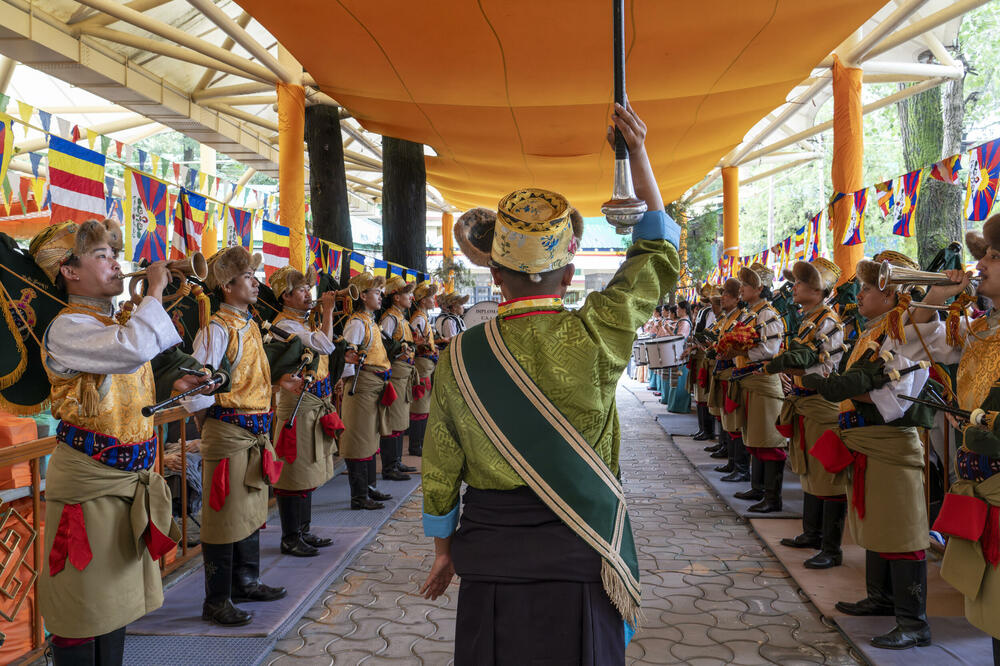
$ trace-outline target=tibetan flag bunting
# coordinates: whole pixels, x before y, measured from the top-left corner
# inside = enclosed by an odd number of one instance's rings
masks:
[[[170,254],[171,259],[181,259],[196,252],[201,252],[201,240],[206,220],[206,211],[207,203],[206,198],[193,192],[182,188],[176,200],[174,215],[174,224]]]
[[[961,155],[953,155],[930,166],[930,176],[945,183],[954,184],[958,184],[958,174],[961,168]]]
[[[143,259],[152,262],[167,259],[167,247],[168,183],[131,169],[126,169],[124,176],[125,197],[123,202],[125,223],[124,236],[124,258],[129,261],[138,262]]]
[[[914,231],[913,216],[917,207],[923,170],[919,169],[903,175],[900,180],[900,187],[895,196],[894,206],[890,216],[894,235],[906,237],[911,237]]]
[[[263,253],[263,270],[268,280],[278,268],[288,265],[290,253],[290,229],[265,219],[262,221],[263,243],[262,247]],[[310,246],[313,237],[309,236]]]
[[[52,199],[51,222],[55,224],[70,221],[81,223],[89,219],[102,219],[107,211],[104,190],[105,157],[99,153],[49,134],[48,164],[51,201]]]
[[[992,208],[996,195],[998,183],[1000,179],[1000,138],[979,146],[970,151],[969,174],[965,204],[965,213],[968,220],[973,221],[982,221],[987,218]]]
[[[349,256],[350,256],[349,272],[351,277],[353,277],[365,271],[365,256],[359,252],[351,251]]]
[[[241,245],[248,251],[252,249],[252,228],[253,212],[248,210],[227,205],[223,214],[225,225],[224,247],[229,247]]]
[[[810,231],[811,239],[809,244],[809,248],[806,254],[806,260],[811,262],[819,257],[820,222],[822,217],[822,210],[811,219],[810,225],[811,225]]]
[[[123,207],[123,200],[118,197],[110,197],[106,217],[116,221],[120,224],[122,224],[124,220]]]
[[[388,261],[380,259],[375,259],[374,262],[374,271],[373,271],[376,276],[380,276],[388,278],[387,271],[388,273]]]
[[[344,249],[336,245],[324,242],[324,244],[328,246],[328,258],[329,256],[328,272],[338,280],[340,280],[342,264],[345,251]]]
[[[865,242],[864,226],[864,213],[867,202],[867,187],[853,193],[852,198],[853,200],[848,228],[842,243],[844,245],[851,245],[860,244]]]
[[[328,260],[326,256],[326,248],[322,240],[317,237],[307,234],[308,255],[308,259],[318,275],[328,270]]]
[[[874,186],[877,197],[877,201],[884,218],[888,217],[894,206],[894,180],[890,179]]]

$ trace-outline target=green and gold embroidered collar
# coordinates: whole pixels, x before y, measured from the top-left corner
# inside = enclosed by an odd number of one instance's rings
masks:
[[[498,313],[498,317],[503,318],[536,313],[549,312],[553,313],[563,310],[563,302],[560,297],[553,295],[548,295],[544,296],[522,297],[503,302],[499,304]]]

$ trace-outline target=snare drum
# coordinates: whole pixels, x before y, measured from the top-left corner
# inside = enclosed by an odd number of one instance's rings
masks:
[[[680,359],[683,353],[684,343],[684,336],[671,336],[667,337],[657,338],[648,342],[646,346],[649,354],[649,366],[653,369],[660,369],[680,366],[682,363]]]

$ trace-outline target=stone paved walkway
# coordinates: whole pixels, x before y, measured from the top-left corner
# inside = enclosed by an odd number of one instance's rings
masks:
[[[622,385],[617,393],[622,429],[622,470],[638,552],[643,586],[645,624],[628,649],[628,664],[783,664],[856,664],[845,639],[824,623],[814,607],[799,594],[793,580],[741,519],[718,500],[631,392]],[[398,512],[303,619],[280,641],[266,663],[281,666],[313,664],[450,664],[458,583],[453,583],[450,593],[432,604],[415,595],[433,560],[433,547],[420,528],[421,498],[418,492]]]

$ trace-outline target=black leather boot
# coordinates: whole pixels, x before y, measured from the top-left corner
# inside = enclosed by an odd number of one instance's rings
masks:
[[[846,614],[856,616],[890,616],[894,615],[892,587],[889,561],[881,557],[878,553],[868,550],[866,554],[866,598],[855,603],[849,602],[837,602],[834,608]]]
[[[733,437],[733,471],[727,475],[722,477],[720,481],[736,483],[742,483],[750,481],[749,460],[749,455],[741,437]]]
[[[406,473],[414,472],[418,471],[416,467],[406,465],[402,462],[403,450],[403,434],[399,434],[394,438],[395,442],[394,446],[395,462],[395,467],[398,471]]]
[[[927,569],[926,560],[889,560],[896,625],[889,633],[871,638],[871,644],[879,648],[900,650],[920,646],[931,645],[931,632],[926,616]]]
[[[843,560],[843,556],[841,548],[841,543],[847,508],[847,501],[822,500],[823,510],[822,542],[820,552],[805,561],[804,566],[811,569],[825,569],[841,565]]]
[[[823,501],[809,493],[804,493],[802,522],[803,526],[803,533],[793,538],[781,538],[780,544],[787,547],[817,549],[822,547]]]
[[[96,666],[96,652],[95,648],[96,644],[96,640],[89,640],[85,642],[70,646],[58,646],[53,643],[50,644],[52,656],[52,662],[54,666]]]
[[[427,418],[417,420],[411,420],[408,435],[409,439],[408,444],[408,453],[413,456],[422,456],[422,450],[424,438],[426,430]]]
[[[315,548],[320,548],[332,545],[334,539],[320,537],[310,533],[311,515],[312,491],[307,491],[305,496],[301,500],[301,509],[302,513],[301,518],[301,523],[302,541]]]
[[[382,466],[382,480],[400,481],[409,480],[409,476],[396,468],[395,451],[395,438],[391,437],[382,437],[380,441],[380,454]]]
[[[202,543],[202,551],[204,563],[206,593],[204,602],[202,619],[223,626],[240,626],[248,624],[252,619],[252,613],[245,611],[234,606],[231,598],[233,569],[234,543],[214,544]]]
[[[310,557],[319,555],[318,550],[304,541],[302,533],[302,497],[290,495],[277,495],[277,501],[282,532],[280,547],[280,553],[300,557]]]
[[[377,490],[377,482],[376,463],[373,456],[367,463],[367,486],[368,490],[367,497],[380,502],[392,499],[391,494],[381,492]]]
[[[730,473],[735,469],[734,464],[734,444],[733,439],[729,434],[729,433],[723,430],[720,436],[720,441],[725,444],[725,455],[728,459],[726,464],[714,468],[714,472]],[[720,458],[719,454],[712,454],[712,458]]]
[[[751,488],[745,491],[735,493],[735,497],[740,499],[758,501],[764,499],[764,488],[765,484],[764,479],[764,461],[759,460],[756,456],[752,456],[750,461],[751,479]]]
[[[706,403],[703,407],[705,416],[706,440],[716,440],[716,419],[711,413]]]
[[[374,482],[375,475],[374,470],[375,462],[373,458],[367,461],[347,460],[346,462],[351,493],[351,510],[376,510],[383,509],[384,505],[369,498],[369,484]],[[369,466],[373,468],[369,474]],[[368,481],[371,476],[372,482]]]
[[[689,436],[696,441],[704,441],[707,437],[703,405],[697,403],[696,408],[696,412],[698,424],[698,431],[690,435]]]
[[[993,660],[994,666],[1000,666],[1000,639],[994,638],[992,640],[993,656]]]
[[[255,530],[251,535],[233,545],[233,566],[232,597],[235,602],[246,602],[250,601],[263,602],[276,601],[286,596],[287,592],[284,587],[272,587],[262,583],[260,579],[260,563],[259,530]]]
[[[95,637],[94,643],[95,659],[93,663],[97,666],[122,666],[124,655],[124,646],[126,631],[126,627],[122,627],[111,632]]]
[[[762,468],[763,482],[763,497],[761,501],[747,508],[748,512],[763,513],[779,512],[783,509],[783,503],[781,494],[783,483],[784,460],[759,461]]]

